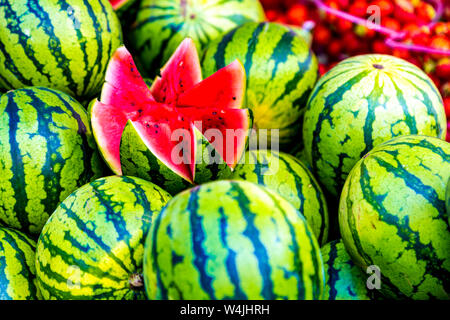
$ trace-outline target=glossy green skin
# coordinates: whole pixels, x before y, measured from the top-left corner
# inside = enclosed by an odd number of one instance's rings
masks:
[[[306,219],[318,241],[323,246],[327,241],[329,225],[327,204],[321,189],[316,180],[312,174],[301,161],[286,153],[266,150],[251,150],[246,153],[243,159],[242,163],[238,164],[232,174],[231,179],[248,181],[267,187],[280,195],[290,202]]]
[[[357,163],[350,173],[344,186],[339,205],[339,221],[342,238],[346,248],[353,261],[364,270],[369,266],[374,265],[378,266],[381,272],[381,292],[386,296],[397,298],[428,299],[450,299],[450,229],[445,207],[445,196],[446,184],[450,177],[450,144],[438,138],[411,135],[395,138],[376,147]]]
[[[220,36],[235,27],[250,21],[265,21],[265,15],[259,0],[230,0],[226,1],[216,0],[189,0],[185,1],[175,0],[142,0],[131,40],[135,52],[149,76],[153,77],[158,74],[160,69],[175,51],[179,44],[187,37],[193,39],[200,53],[209,42]]]
[[[441,95],[431,79],[421,70],[409,62],[392,56],[369,54],[349,58],[337,65],[320,79],[309,99],[303,125],[303,142],[307,161],[322,184],[332,195],[338,196],[349,172],[360,159],[375,146],[394,137],[411,134],[426,135],[446,139],[446,118]]]
[[[0,227],[0,300],[37,300],[39,297],[35,282],[35,252],[36,242],[21,232],[10,228]]]
[[[266,141],[269,146],[274,143],[279,143],[281,150],[290,150],[292,144],[301,140],[301,125],[308,98],[317,80],[318,74],[318,66],[316,57],[303,37],[298,35],[298,33],[283,25],[264,22],[266,23],[248,23],[232,30],[214,41],[205,50],[202,61],[203,75],[207,77],[236,59],[240,60],[244,65],[247,75],[247,90],[245,106],[252,110],[254,117],[254,126],[258,131],[259,139]],[[267,132],[259,129],[267,129]]]
[[[170,194],[175,195],[180,192],[194,186],[193,184],[181,177],[155,156],[144,143],[141,138],[132,125],[128,123],[125,128],[121,140],[121,146],[120,150],[122,170],[123,174],[134,176],[153,182],[169,192]],[[200,184],[215,180],[229,178],[232,172],[225,162],[216,163],[210,156],[213,154],[212,149],[212,144],[209,143],[198,130],[195,130],[197,146],[195,173],[194,185]]]
[[[370,300],[374,292],[369,290],[366,285],[366,282],[369,276],[368,274],[364,274],[360,268],[354,264],[347,252],[343,243],[339,240],[335,240],[322,247],[321,251],[324,262],[325,273],[326,277],[326,284],[325,288],[324,299],[329,300]]]
[[[105,169],[104,164],[97,150],[85,109],[71,97],[64,93],[42,87],[34,87],[10,91],[0,97],[0,186],[0,220],[6,225],[37,236],[50,215],[62,200],[77,188],[102,175]]]
[[[36,255],[36,266],[38,286],[45,299],[83,300],[104,299],[119,300],[146,299],[143,284],[132,289],[129,282],[133,274],[141,277],[145,238],[153,219],[170,198],[169,194],[152,183],[138,178],[122,176],[111,176],[99,179],[78,189],[60,204],[45,226],[38,240]]]
[[[150,299],[197,299],[202,300],[219,299],[320,299],[323,293],[324,281],[323,265],[318,244],[303,216],[286,200],[268,189],[246,181],[218,181],[205,184],[180,193],[169,202],[154,222],[148,235],[145,247],[144,266],[144,277],[147,294]]]
[[[449,222],[450,220],[450,178],[449,181],[447,185],[446,198],[446,205],[447,213],[449,217]]]
[[[63,91],[75,97],[80,101],[85,101],[91,98],[99,92],[104,80],[107,63],[114,52],[122,42],[122,34],[119,21],[108,0],[63,0],[59,1],[49,0],[15,0],[13,1],[2,1],[0,12],[0,86],[8,90],[30,86],[43,86]]]

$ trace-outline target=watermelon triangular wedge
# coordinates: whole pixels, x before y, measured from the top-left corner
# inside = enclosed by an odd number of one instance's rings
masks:
[[[93,132],[100,150],[106,162],[115,174],[128,174],[122,165],[121,160],[126,152],[127,163],[136,164],[132,174],[136,176],[142,175],[148,178],[158,175],[158,181],[162,181],[161,175],[173,177],[174,173],[191,184],[196,184],[196,171],[199,167],[199,153],[203,153],[205,145],[219,155],[228,168],[233,169],[244,153],[252,123],[250,110],[241,108],[244,99],[246,80],[245,70],[241,63],[237,60],[217,72],[203,81],[196,47],[192,40],[187,37],[180,45],[161,71],[161,76],[156,78],[150,89],[138,71],[132,57],[124,46],[117,49],[108,66],[100,100],[93,103],[90,109]],[[140,142],[125,141],[124,127],[128,128],[126,137],[140,137]],[[153,163],[152,174],[139,174],[149,163]],[[138,145],[145,146],[145,158],[133,148]],[[139,168],[140,160],[146,163]],[[155,162],[160,170],[155,171]]]

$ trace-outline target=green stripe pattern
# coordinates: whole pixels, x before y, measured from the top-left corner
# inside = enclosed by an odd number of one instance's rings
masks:
[[[335,240],[322,247],[321,251],[324,263],[326,282],[324,295],[324,299],[329,300],[370,300],[375,290],[370,292],[366,285],[369,274],[364,274],[360,268],[354,264],[347,252],[344,245],[341,240]]]
[[[249,181],[267,187],[280,195],[290,202],[306,219],[318,241],[323,246],[327,241],[329,225],[328,211],[326,201],[321,188],[312,174],[301,161],[288,154],[281,152],[265,150],[250,150],[245,155],[243,159],[233,172],[231,179]]]
[[[36,288],[35,267],[35,254],[36,242],[21,232],[10,228],[0,227],[0,300],[35,300],[40,297]]]
[[[253,111],[255,129],[267,129],[270,131],[260,131],[258,136],[270,146],[272,142],[279,143],[282,149],[288,150],[287,146],[301,140],[301,120],[306,107],[307,100],[317,80],[318,72],[317,60],[306,41],[294,31],[283,25],[264,22],[266,23],[247,23],[230,31],[226,34],[212,42],[205,50],[202,61],[203,72],[205,77],[209,76],[238,58],[243,64],[247,74],[246,106]]]
[[[324,271],[319,246],[310,228],[301,214],[287,201],[280,196],[266,188],[246,181],[217,181],[202,185],[180,193],[171,200],[154,221],[146,241],[144,260],[144,277],[147,294],[150,299],[197,299],[202,300],[219,299],[321,299],[324,286]]]
[[[306,157],[318,179],[332,195],[338,195],[349,172],[359,159],[378,144],[400,135],[426,135],[446,139],[446,118],[442,98],[432,81],[423,71],[407,61],[391,56],[370,54],[348,58],[336,66],[320,79],[310,97],[304,119],[303,130],[303,137]]]
[[[450,177],[450,143],[434,137],[411,135],[394,138],[376,147],[357,163],[350,173],[344,186],[339,205],[339,219],[342,238],[346,248],[353,261],[364,270],[369,266],[374,265],[378,266],[381,272],[381,292],[388,297],[422,299],[450,299],[450,227],[445,208],[445,196],[446,184]]]
[[[181,43],[187,37],[193,39],[199,52],[211,41],[237,26],[250,21],[262,21],[266,18],[259,0],[230,0],[226,1],[220,0],[192,0],[188,1],[170,0],[142,0],[137,19],[131,38],[132,45],[136,54],[140,59],[147,73],[151,76],[155,76]]]
[[[61,201],[77,188],[102,175],[104,168],[104,164],[97,150],[85,109],[71,97],[64,93],[42,87],[32,87],[10,91],[0,97],[0,220],[6,225],[34,235],[38,235],[50,215]]]
[[[30,86],[43,86],[63,91],[77,98],[81,101],[87,100],[98,93],[102,86],[108,61],[116,49],[120,46],[122,37],[120,24],[108,0],[15,0],[0,2],[0,86],[8,90]]]
[[[140,287],[132,287],[130,281],[135,278],[142,278],[142,266],[145,238],[153,219],[170,198],[169,194],[152,183],[137,178],[122,176],[112,176],[99,179],[78,189],[60,204],[45,226],[38,240],[36,255],[37,282],[44,299],[78,299],[82,300],[97,299],[145,299],[145,291],[143,287],[143,279]]]
[[[450,178],[447,185],[446,198],[446,207],[449,220],[450,223]]]

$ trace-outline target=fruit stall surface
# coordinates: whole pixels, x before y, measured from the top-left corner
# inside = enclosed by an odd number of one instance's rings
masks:
[[[450,1],[442,0],[7,0],[0,1],[0,300],[450,300]],[[195,314],[183,308],[179,314]]]

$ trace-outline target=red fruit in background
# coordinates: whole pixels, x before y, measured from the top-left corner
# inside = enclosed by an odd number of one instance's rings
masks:
[[[385,54],[391,54],[392,51],[390,47],[386,45],[384,41],[382,40],[377,40],[372,43],[372,49],[374,53]]]
[[[437,65],[436,67],[436,71],[435,71],[437,76],[442,79],[450,79],[450,57],[446,57],[439,60]]]
[[[445,50],[450,50],[450,40],[444,36],[443,35],[439,35],[433,37],[430,42],[430,46],[433,48]],[[432,54],[434,55],[430,55],[434,58],[437,59],[441,58],[441,56],[436,54]]]
[[[304,21],[306,21],[308,17],[308,11],[306,7],[304,5],[300,4],[294,4],[289,10],[287,15],[288,21],[292,24],[302,25]]]
[[[353,24],[351,21],[344,19],[339,19],[337,22],[337,29],[339,33],[345,33],[353,29]]]
[[[346,51],[353,54],[358,52],[360,48],[361,40],[356,37],[353,33],[346,33],[343,38],[342,41],[345,46]]]
[[[401,25],[397,20],[392,18],[386,17],[387,18],[382,18],[381,22],[382,26],[383,26],[394,31],[398,31],[401,29]]]
[[[434,7],[429,3],[422,1],[417,6],[415,10],[415,13],[417,17],[420,21],[421,22],[417,21],[418,24],[423,23],[423,24],[428,23],[433,19],[436,13]]]
[[[448,98],[444,98],[444,106],[447,117],[448,120],[450,117],[450,97],[446,97]]]
[[[341,54],[343,50],[343,46],[341,42],[337,40],[334,40],[333,42],[332,40],[327,49],[328,49],[328,54],[329,54],[334,57],[338,58]]]
[[[338,5],[340,10],[345,11],[349,6],[351,1],[349,0],[337,0]]]
[[[450,22],[439,22],[435,24],[434,29],[434,33],[437,35],[445,35],[450,33]]]
[[[411,1],[407,0],[395,0],[394,15],[394,17],[400,21],[405,22],[415,22],[416,20],[416,16],[414,11],[414,7]]]
[[[330,24],[332,24],[336,23],[339,19],[337,16],[327,13],[326,14],[325,21]],[[333,9],[339,9],[339,6],[337,1],[333,0],[328,0],[324,2],[326,5]]]
[[[351,4],[349,8],[349,13],[355,16],[362,18],[366,17],[368,12],[367,13],[368,6],[367,2],[364,0],[357,0]]]
[[[279,14],[279,12],[275,10],[271,9],[270,10],[266,10],[266,17],[268,21],[272,21],[276,20]]]
[[[371,2],[371,5],[374,5],[380,8],[380,12],[383,17],[389,16],[393,13],[394,9],[394,5],[392,1],[386,0],[379,0]]]
[[[411,57],[409,51],[405,49],[404,49],[397,48],[393,49],[393,55],[400,58],[407,60]]]

